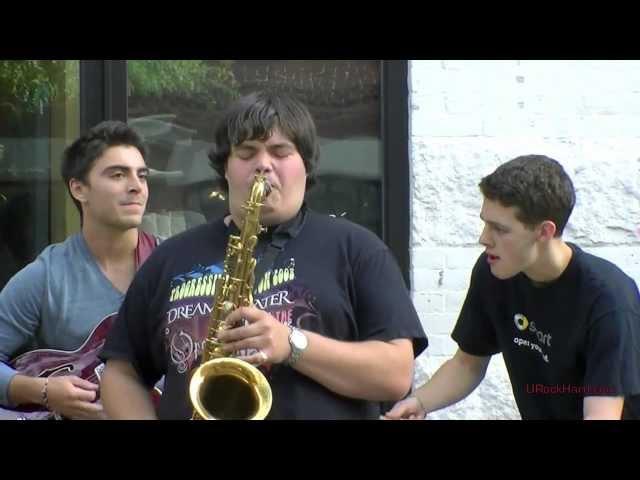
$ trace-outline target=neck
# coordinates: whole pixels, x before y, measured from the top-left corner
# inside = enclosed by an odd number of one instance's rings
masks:
[[[547,283],[552,282],[560,277],[567,267],[573,254],[572,249],[560,238],[550,240],[543,248],[544,248],[540,254],[538,259],[532,267],[524,272],[527,277],[531,279],[534,283]]]
[[[89,223],[85,223],[82,228],[82,234],[87,244],[89,249],[100,265],[105,266],[115,263],[119,263],[133,260],[133,255],[138,243],[138,228],[132,228],[125,230],[119,230]]]

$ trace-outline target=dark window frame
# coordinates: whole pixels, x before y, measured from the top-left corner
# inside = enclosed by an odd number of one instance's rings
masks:
[[[383,239],[395,255],[408,288],[411,288],[410,279],[410,193],[409,116],[408,61],[404,60],[381,61],[381,126],[383,157],[382,221],[383,227]]]
[[[125,60],[82,60],[80,64],[80,125],[81,131],[85,131],[89,128],[104,120],[114,120],[127,121],[127,68]]]
[[[380,102],[380,112],[383,164],[382,215],[383,239],[395,256],[408,288],[410,288],[410,251],[409,247],[410,235],[410,206],[409,124],[408,60],[387,60],[381,61]],[[82,132],[103,120],[127,120],[127,60],[82,60],[80,64],[80,125]]]

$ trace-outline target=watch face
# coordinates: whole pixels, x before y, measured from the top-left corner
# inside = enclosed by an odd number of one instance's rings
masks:
[[[291,334],[291,342],[295,347],[297,349],[302,350],[306,348],[307,344],[307,339],[305,335],[300,331],[296,329],[294,329]]]

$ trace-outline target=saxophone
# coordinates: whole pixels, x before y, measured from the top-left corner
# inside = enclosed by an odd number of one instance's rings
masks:
[[[267,379],[259,369],[245,361],[227,356],[218,339],[218,332],[226,327],[224,321],[228,314],[239,307],[253,305],[254,270],[256,263],[253,252],[258,240],[258,234],[264,229],[259,222],[260,213],[263,202],[272,189],[263,174],[259,173],[254,178],[249,197],[242,207],[245,213],[240,235],[230,235],[224,261],[224,270],[221,277],[216,281],[214,301],[202,354],[201,364],[193,372],[189,386],[189,396],[193,409],[192,419],[237,419],[260,420],[265,418],[270,411],[272,400],[272,393]]]

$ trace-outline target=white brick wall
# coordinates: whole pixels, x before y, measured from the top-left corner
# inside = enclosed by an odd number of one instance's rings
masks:
[[[430,371],[454,352],[456,345],[449,337],[466,292],[471,269],[482,248],[476,243],[482,224],[478,216],[482,200],[477,185],[481,177],[491,172],[500,164],[519,155],[533,153],[549,155],[562,163],[572,178],[577,192],[577,204],[564,236],[589,251],[614,262],[640,284],[640,61],[514,61],[414,61],[410,62],[411,190],[412,229],[411,240],[413,298],[430,341],[430,347],[419,360],[420,371]],[[496,385],[504,386],[504,365],[498,361],[492,371]]]

